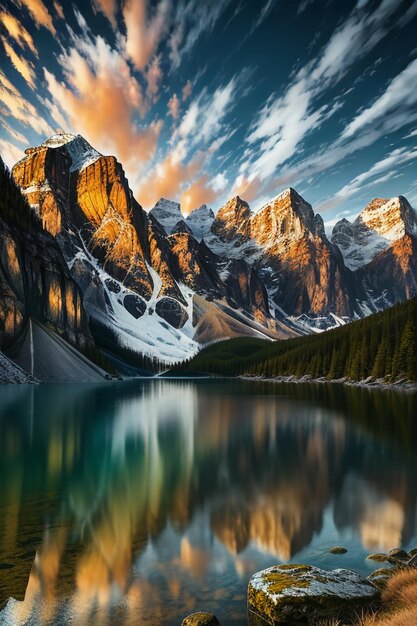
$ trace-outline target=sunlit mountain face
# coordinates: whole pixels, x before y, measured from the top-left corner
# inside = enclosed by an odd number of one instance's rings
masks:
[[[11,167],[29,146],[37,146],[58,128],[83,135],[100,153],[114,155],[123,165],[136,199],[149,211],[161,197],[180,202],[184,215],[205,203],[215,211],[238,194],[256,209],[285,188],[293,187],[321,213],[328,228],[342,217],[355,217],[373,196],[389,198],[405,195],[413,206],[417,198],[415,178],[417,118],[417,61],[414,35],[417,23],[417,5],[406,0],[325,0],[300,0],[295,2],[222,0],[215,2],[159,0],[95,0],[79,3],[60,0],[5,0],[0,11],[1,47],[0,66],[0,154]]]
[[[369,552],[417,544],[415,481],[416,468],[415,398],[334,386],[276,386],[274,396],[268,384],[153,381],[147,384],[127,383],[111,386],[74,385],[70,386],[7,387],[0,405],[0,467],[3,485],[0,496],[0,544],[3,548],[0,599],[0,622],[19,624],[109,623],[167,625],[179,623],[184,615],[199,607],[215,611],[226,625],[244,624],[246,583],[253,572],[281,561],[310,562],[330,569],[339,565],[327,550],[336,543],[349,547],[342,564],[366,574],[379,565],[364,559]]]

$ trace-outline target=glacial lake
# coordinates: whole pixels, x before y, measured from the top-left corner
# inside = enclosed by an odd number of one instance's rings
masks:
[[[0,388],[0,625],[40,624],[180,626],[182,618],[196,610],[214,611],[223,626],[241,626],[246,623],[246,585],[252,573],[277,563],[306,562],[326,568],[347,567],[366,574],[382,565],[365,559],[368,554],[401,546],[409,550],[417,545],[417,396],[332,385],[283,385],[251,382],[150,380],[91,385],[41,386],[5,386]],[[349,549],[345,555],[332,555],[327,550],[337,544]]]

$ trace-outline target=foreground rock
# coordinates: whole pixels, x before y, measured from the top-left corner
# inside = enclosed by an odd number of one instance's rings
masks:
[[[308,565],[281,565],[264,570],[255,574],[248,583],[248,619],[250,626],[276,625],[284,623],[294,623],[303,622],[312,624],[318,620],[331,617],[346,619],[379,603],[380,592],[372,583],[352,571],[341,569],[327,571]]]
[[[197,612],[190,615],[183,620],[182,626],[220,626],[220,625],[217,619],[214,614],[202,612]]]

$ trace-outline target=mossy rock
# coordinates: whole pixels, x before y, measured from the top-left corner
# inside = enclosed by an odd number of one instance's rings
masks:
[[[269,625],[277,625],[283,623],[311,622],[332,617],[346,618],[378,604],[380,593],[377,587],[370,581],[363,578],[353,571],[342,569],[328,571],[307,565],[288,565],[273,567],[254,574],[248,584],[248,618],[250,626]]]
[[[339,555],[347,553],[347,549],[341,546],[335,546],[329,549],[329,553]]]
[[[412,555],[407,553],[407,552],[399,548],[395,548],[395,549],[390,550],[388,554],[389,557],[394,557],[397,559],[403,560],[405,562],[409,560]]]
[[[371,580],[375,577],[383,575],[390,576],[394,573],[395,573],[396,570],[391,568],[380,568],[378,569],[373,571],[367,578]]]
[[[195,613],[191,614],[185,618],[182,622],[182,626],[220,626],[219,622],[215,615],[210,613],[200,612]]]
[[[388,555],[387,555],[383,553],[374,553],[369,555],[366,557],[369,561],[370,560],[377,562],[388,562]]]

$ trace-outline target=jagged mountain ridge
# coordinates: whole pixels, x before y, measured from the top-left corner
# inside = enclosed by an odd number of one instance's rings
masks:
[[[194,340],[200,322],[208,326],[200,307],[193,307],[194,296],[200,295],[222,306],[225,317],[229,317],[232,326],[236,308],[244,310],[243,326],[250,335],[279,337],[280,325],[269,314],[267,297],[255,272],[244,261],[227,285],[220,275],[226,267],[223,260],[207,260],[208,251],[203,242],[194,237],[176,203],[162,199],[148,215],[133,197],[122,167],[114,157],[101,155],[79,135],[56,134],[38,147],[28,149],[24,158],[13,167],[13,176],[29,203],[41,218],[44,226],[58,241],[73,277],[83,293],[83,300],[96,340],[117,351],[118,347],[157,356],[166,361],[181,359],[198,350],[199,343]]]
[[[294,189],[287,189],[254,213],[238,195],[225,204],[216,215],[205,204],[184,217],[178,203],[162,198],[148,214],[133,197],[121,165],[114,157],[101,155],[81,136],[56,134],[36,148],[27,149],[25,158],[13,167],[13,176],[36,213],[41,216],[44,226],[56,239],[63,253],[72,277],[80,288],[96,341],[103,339],[107,349],[120,346],[171,361],[180,360],[196,352],[201,344],[222,338],[244,334],[274,338],[283,338],[344,323],[416,294],[415,214],[404,198],[395,216],[391,210],[382,211],[378,225],[369,204],[361,219],[360,231],[372,225],[381,231],[400,233],[385,251],[382,247],[366,267],[352,268],[349,254],[355,241],[359,250],[363,241],[354,235],[358,227],[345,222],[337,224],[330,240],[326,235],[322,219]],[[400,287],[404,262],[408,273],[406,284]],[[404,229],[393,223],[404,212]],[[389,289],[383,282],[395,279],[398,287]],[[388,202],[375,200],[373,206],[385,206]],[[381,281],[381,264],[385,267],[386,277]]]

